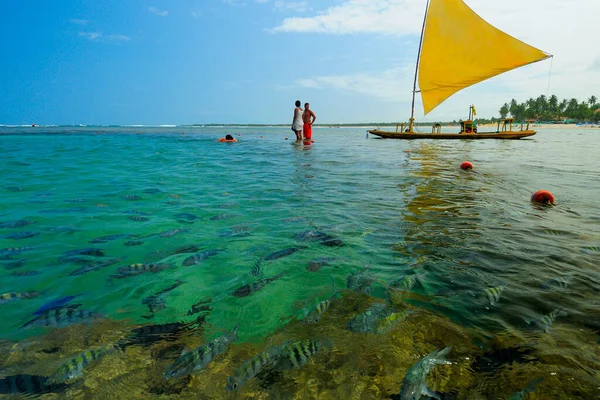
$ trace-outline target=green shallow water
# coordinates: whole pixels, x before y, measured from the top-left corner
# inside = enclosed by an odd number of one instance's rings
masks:
[[[539,376],[545,379],[528,398],[599,398],[600,332],[600,200],[598,196],[600,130],[544,130],[528,141],[388,141],[365,138],[363,129],[315,129],[315,145],[306,148],[283,140],[288,131],[274,128],[237,128],[238,144],[216,143],[229,129],[180,128],[2,128],[0,155],[1,192],[0,223],[21,220],[33,221],[28,226],[0,229],[0,248],[32,247],[0,262],[0,293],[39,291],[40,296],[0,304],[3,376],[19,374],[49,375],[65,360],[95,346],[117,341],[138,326],[195,320],[187,313],[195,302],[211,299],[203,326],[171,343],[129,347],[87,368],[84,377],[59,394],[68,397],[91,395],[117,397],[126,388],[133,397],[167,396],[192,397],[200,391],[208,398],[224,397],[226,379],[243,361],[270,345],[296,338],[325,338],[332,343],[308,364],[268,379],[254,379],[233,396],[261,398],[388,398],[399,391],[407,369],[430,351],[452,345],[451,364],[437,366],[429,375],[429,386],[450,398],[508,398]],[[183,346],[195,348],[239,324],[239,339],[206,370],[175,384],[160,377]],[[393,305],[411,312],[405,321],[383,334],[352,333],[344,328],[347,321],[376,302],[385,302],[387,284],[404,275],[415,276],[413,288],[390,292]],[[74,294],[73,303],[102,317],[90,323],[58,328],[20,328],[41,305]],[[92,272],[71,276],[81,265],[60,258],[66,251],[94,247],[119,262]],[[122,265],[153,262],[170,263],[172,269],[120,279],[109,278]],[[332,295],[332,280],[341,293],[318,324],[299,323],[306,311]],[[190,254],[171,254],[184,244],[221,252],[191,267],[182,264]],[[257,264],[265,278],[284,274],[254,294],[240,298],[231,295],[239,287],[256,281]],[[346,288],[349,275],[364,270],[373,279],[370,295],[355,293]],[[184,283],[162,296],[167,306],[152,315],[142,300],[179,280]],[[528,200],[537,189],[551,190],[558,199],[554,207],[537,207]],[[343,246],[329,247],[298,235],[311,229],[343,241]],[[533,322],[557,309],[563,312],[545,332]],[[500,299],[492,305],[483,290],[503,286]],[[263,261],[268,254],[293,247],[295,253],[272,261]],[[310,262],[325,257],[330,261],[318,271],[306,270]],[[557,276],[569,279],[566,288],[544,285]],[[475,163],[475,171],[463,172],[457,166],[466,159]],[[103,243],[88,243],[104,235],[129,235]],[[36,236],[11,240],[12,233],[31,232]],[[168,237],[155,235],[175,229],[183,231]],[[137,246],[125,246],[127,241],[143,242]]]

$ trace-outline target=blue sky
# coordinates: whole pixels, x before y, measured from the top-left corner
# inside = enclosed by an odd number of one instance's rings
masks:
[[[0,124],[179,124],[204,123],[291,123],[294,100],[309,101],[321,123],[388,121],[405,120],[409,116],[411,84],[424,0],[329,0],[307,1],[255,0],[198,0],[158,1],[75,0],[65,1],[20,0],[5,2],[0,20],[2,62],[0,66]],[[470,6],[496,26],[554,55],[550,92],[567,97],[588,98],[592,87],[600,87],[600,52],[595,45],[594,15],[600,15],[598,0],[579,0],[578,22],[567,32],[556,29],[556,22],[570,17],[564,0],[532,0],[524,7],[518,0],[505,0],[496,6],[485,0],[466,0]],[[505,75],[468,89],[453,97],[425,118],[420,107],[416,116],[421,120],[461,119],[469,103],[477,103],[480,116],[493,116],[503,102],[513,97],[521,100],[547,92],[550,62],[542,62]],[[581,44],[581,35],[589,35],[591,41]],[[574,63],[573,54],[580,54]]]

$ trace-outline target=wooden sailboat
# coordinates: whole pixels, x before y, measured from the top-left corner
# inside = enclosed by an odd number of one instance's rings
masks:
[[[514,120],[509,118],[498,124],[497,130],[489,132],[478,132],[473,120],[475,113],[475,107],[470,105],[469,118],[461,123],[460,133],[441,133],[441,126],[437,124],[433,126],[431,133],[422,133],[414,132],[415,93],[421,93],[425,115],[458,91],[503,73],[526,65],[544,60],[552,56],[499,30],[481,18],[461,0],[428,0],[422,29],[414,81],[411,116],[407,124],[401,123],[396,125],[396,131],[369,130],[369,133],[383,138],[406,139],[517,139],[534,135],[535,131],[529,129],[529,122],[520,125],[519,130],[513,130]],[[417,91],[417,78],[420,90]]]

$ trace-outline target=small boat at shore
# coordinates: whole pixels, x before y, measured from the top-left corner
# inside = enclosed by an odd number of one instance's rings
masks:
[[[386,139],[518,139],[535,135],[536,131],[530,129],[529,121],[515,125],[512,117],[499,122],[495,131],[478,132],[474,119],[476,114],[475,107],[471,105],[469,111],[469,118],[461,123],[459,133],[441,133],[441,125],[434,124],[430,133],[414,132],[415,95],[421,93],[425,116],[454,94],[461,90],[508,71],[553,57],[552,56],[511,36],[496,28],[480,17],[461,0],[428,0],[426,8],[416,65],[412,102],[411,116],[408,123],[397,123],[395,131],[369,130],[368,133]],[[419,86],[417,91],[417,79]]]

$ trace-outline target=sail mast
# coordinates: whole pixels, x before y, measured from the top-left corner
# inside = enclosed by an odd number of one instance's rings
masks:
[[[410,132],[414,131],[413,130],[414,117],[415,103],[415,98],[417,90],[416,90],[418,74],[419,66],[424,34],[429,6],[429,0],[427,0],[426,10],[425,13],[422,28],[420,40],[415,71],[414,83],[413,90],[412,103],[410,123]]]

